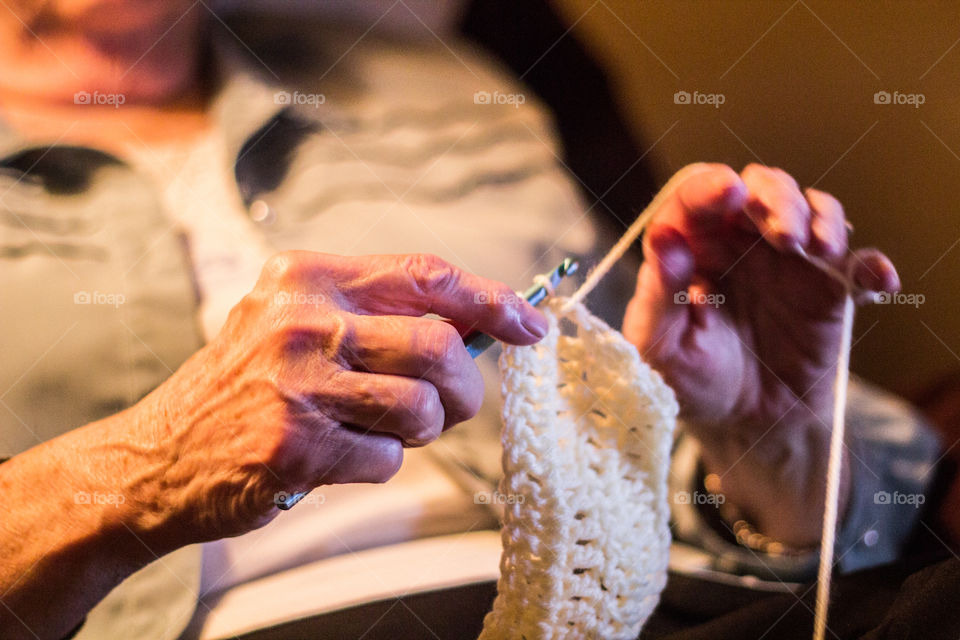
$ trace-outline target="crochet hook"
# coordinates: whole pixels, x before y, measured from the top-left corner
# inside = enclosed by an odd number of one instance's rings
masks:
[[[472,358],[477,357],[495,343],[495,339],[486,334],[475,331],[464,336],[464,344]],[[562,279],[577,272],[579,264],[573,259],[568,257],[552,271],[545,275],[551,290],[558,286]],[[521,295],[533,306],[539,305],[549,294],[548,288],[537,281]],[[305,491],[289,494],[282,492],[276,494],[275,499],[276,506],[282,510],[289,510],[309,493]]]
[[[472,332],[464,336],[464,343],[471,357],[475,358],[491,346],[495,341],[491,336],[478,332]],[[549,273],[545,274],[551,289],[555,288],[564,277],[576,273],[579,264],[571,258],[566,258],[559,266]],[[533,306],[537,306],[546,298],[549,293],[543,285],[536,283],[521,295]]]

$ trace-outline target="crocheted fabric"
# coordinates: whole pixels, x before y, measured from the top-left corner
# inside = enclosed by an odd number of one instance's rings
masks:
[[[579,303],[564,311],[565,298],[553,298],[544,309],[551,327],[545,339],[532,347],[506,347],[501,360],[504,426],[502,435],[504,476],[497,499],[505,504],[501,574],[493,609],[486,617],[480,640],[569,638],[634,639],[653,609],[665,584],[670,540],[666,477],[677,411],[675,396],[659,375],[641,360],[635,347]]]

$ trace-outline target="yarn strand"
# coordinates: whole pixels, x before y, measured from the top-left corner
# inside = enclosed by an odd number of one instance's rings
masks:
[[[839,353],[834,390],[834,401],[832,430],[827,475],[826,497],[824,509],[814,626],[814,640],[824,640],[828,615],[839,498],[839,487],[842,468],[845,425],[845,418],[854,315],[854,301],[848,284],[844,303],[841,344]]]
[[[626,252],[643,231],[655,214],[683,181],[692,175],[710,169],[705,164],[695,163],[684,167],[680,170],[670,179],[629,227],[614,246],[598,264],[593,268],[584,282],[569,298],[564,308],[565,312],[572,309],[575,304],[582,301],[595,287]]]

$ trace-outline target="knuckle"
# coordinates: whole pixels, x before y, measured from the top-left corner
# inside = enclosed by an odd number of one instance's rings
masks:
[[[440,423],[439,417],[442,415],[443,411],[438,392],[432,384],[421,380],[414,388],[412,392],[409,405],[412,413],[421,420],[424,425],[429,428],[429,427]]]
[[[477,415],[481,409],[484,399],[484,382],[479,370],[475,368],[475,380],[469,385],[465,403],[466,415],[465,419],[470,419]]]
[[[322,352],[328,360],[339,361],[343,358],[351,339],[354,329],[353,324],[342,314],[330,313],[314,321],[289,321],[276,329],[276,339],[279,343],[282,352],[287,355],[307,354],[318,351]]]
[[[421,445],[429,443],[438,437],[444,423],[444,410],[437,390],[431,383],[421,382],[412,392],[409,404],[409,410],[413,417],[415,426],[406,440],[412,444]]]
[[[778,167],[770,167],[771,174],[782,182],[791,186],[795,189],[798,189],[798,184],[793,176],[788,172]]]
[[[703,171],[710,174],[716,182],[717,180],[728,181],[735,181],[739,180],[739,176],[735,170],[728,165],[721,163],[702,163]]]
[[[228,314],[226,325],[234,325],[238,323],[243,319],[253,318],[261,314],[266,306],[267,301],[256,291],[252,291],[246,295],[231,308]]]
[[[830,193],[811,187],[806,190],[807,197],[813,201],[818,209],[825,209],[840,213],[844,213],[842,203]]]
[[[717,162],[715,163],[701,162],[694,165],[697,167],[697,173],[703,172],[723,176],[729,176],[736,179],[738,176],[737,172],[727,164]]]
[[[474,364],[473,370],[461,375],[456,385],[447,390],[444,404],[446,408],[445,417],[445,426],[449,427],[468,420],[476,416],[482,406],[484,398],[484,386],[482,376]]]
[[[371,480],[376,483],[385,483],[397,474],[402,466],[403,460],[403,450],[401,442],[397,439],[392,438],[385,440],[381,449],[378,453],[380,463]]]
[[[282,279],[286,276],[290,269],[293,258],[289,252],[282,252],[271,255],[264,264],[263,271],[276,279]]]
[[[780,192],[797,201],[802,201],[805,205],[805,201],[802,196],[799,185],[793,176],[789,173],[779,168],[768,168],[768,173],[769,179],[774,188]]]
[[[288,283],[297,282],[302,279],[305,271],[309,264],[309,252],[299,251],[286,251],[271,255],[264,264],[263,271],[276,281],[283,283]]]
[[[464,348],[462,339],[455,327],[445,322],[437,321],[432,321],[422,330],[421,339],[421,347],[424,354],[434,365],[440,367],[442,372],[451,369],[460,351]]]
[[[418,289],[428,295],[446,291],[456,284],[458,278],[456,269],[446,261],[433,254],[413,254],[402,257],[402,266],[414,279]]]
[[[789,187],[793,189],[798,189],[798,184],[791,174],[778,167],[773,167],[764,165],[757,163],[750,163],[744,169],[742,174],[745,180],[755,179],[760,180],[772,180],[784,187]]]
[[[465,393],[462,401],[461,410],[457,422],[462,422],[471,419],[477,415],[483,403],[483,391],[481,387],[475,390],[472,388]]]

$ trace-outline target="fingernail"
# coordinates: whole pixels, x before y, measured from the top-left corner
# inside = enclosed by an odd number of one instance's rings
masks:
[[[546,335],[548,328],[547,320],[545,316],[531,307],[529,312],[525,313],[521,320],[521,324],[527,332],[538,339],[542,338]]]

